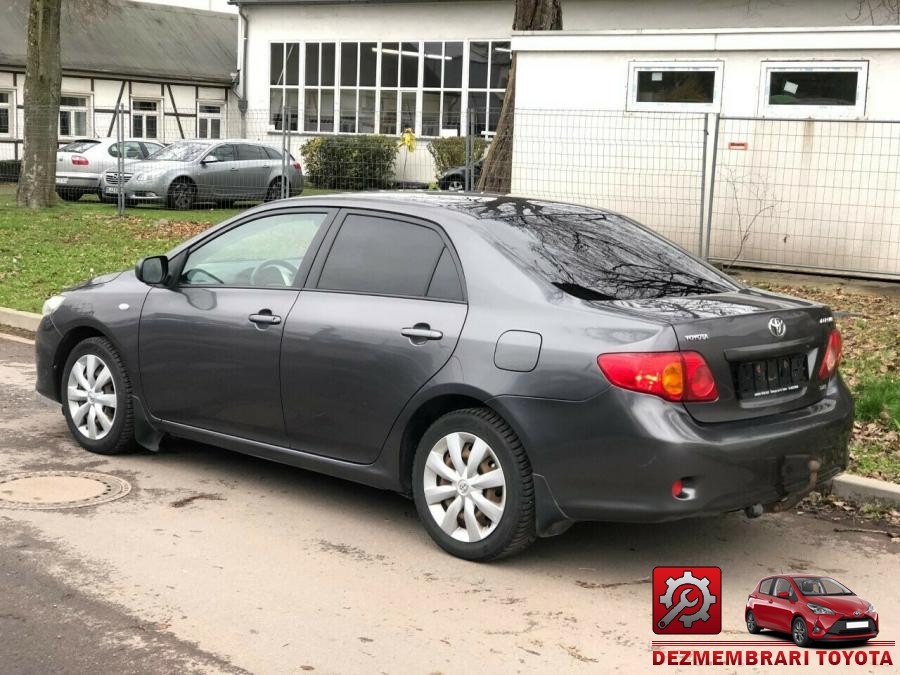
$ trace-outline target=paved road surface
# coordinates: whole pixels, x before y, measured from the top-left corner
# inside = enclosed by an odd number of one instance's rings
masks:
[[[84,453],[71,441],[58,409],[34,395],[31,346],[0,339],[0,471],[63,469],[103,471],[129,479],[134,489],[125,499],[85,509],[62,511],[0,510],[0,673],[254,672],[263,673],[661,672],[651,667],[650,572],[658,564],[719,565],[724,571],[724,639],[745,639],[741,608],[749,591],[762,575],[779,570],[829,572],[875,602],[885,620],[881,639],[896,639],[900,620],[899,545],[870,535],[834,533],[834,523],[792,513],[749,521],[738,515],[657,526],[580,524],[561,537],[540,541],[524,556],[486,566],[451,559],[432,545],[419,525],[412,504],[398,496],[199,445],[173,441],[163,452],[105,458]]]

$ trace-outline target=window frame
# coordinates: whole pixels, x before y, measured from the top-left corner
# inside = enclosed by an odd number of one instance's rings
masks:
[[[9,99],[5,102],[0,102],[0,109],[8,110],[8,127],[6,132],[0,131],[0,137],[5,138],[15,138],[16,116],[16,91],[13,89],[1,88],[0,94],[6,94]]]
[[[333,221],[325,238],[320,246],[304,287],[307,290],[324,293],[420,300],[456,304],[468,304],[468,297],[465,275],[458,254],[452,242],[442,227],[436,223],[396,212],[374,209],[342,208]],[[454,300],[422,296],[397,295],[354,290],[342,290],[318,288],[324,267],[339,233],[346,221],[350,216],[358,216],[387,219],[427,228],[438,234],[453,260],[460,282],[462,300]],[[435,263],[435,270],[440,260],[440,255]]]
[[[220,140],[226,138],[225,132],[226,118],[226,109],[224,101],[197,100],[196,105],[196,137],[213,140]],[[201,136],[201,122],[205,120],[208,135],[211,125],[211,120],[219,120],[219,135],[214,137],[209,135],[205,136]],[[218,113],[205,112],[200,109],[204,106],[216,106],[220,109]]]
[[[148,97],[133,97],[130,102],[130,113],[129,117],[130,129],[130,137],[133,138],[157,141],[164,139],[164,99]],[[146,135],[146,118],[151,116],[156,116],[156,135],[151,137]],[[135,109],[135,103],[154,103],[156,106],[155,114],[151,115],[150,111]],[[134,124],[135,116],[139,116],[143,118],[141,129],[141,135],[134,134]]]
[[[500,95],[501,101],[501,106],[509,83],[502,89],[491,86],[492,64],[492,54],[495,43],[505,43],[509,45],[510,63],[511,68],[512,51],[510,38],[474,39],[467,39],[464,53],[463,92],[464,90],[462,116],[466,119],[471,108],[470,101],[472,93],[485,95],[484,122],[484,128],[480,131],[476,129],[475,135],[479,135],[486,139],[493,138],[497,129],[490,130],[491,112],[491,95]],[[471,54],[471,43],[488,43],[486,81],[486,87],[471,87],[469,83]],[[461,130],[461,135],[466,135],[468,129]],[[500,111],[498,109],[497,116],[499,120]]]
[[[702,113],[717,113],[721,112],[722,90],[724,75],[724,60],[667,60],[663,61],[629,61],[628,79],[626,105],[626,112],[679,112]],[[655,71],[669,72],[686,71],[714,72],[713,102],[694,103],[688,102],[638,102],[638,75],[642,72],[653,72]]]
[[[760,79],[758,112],[759,116],[769,118],[804,119],[864,119],[866,110],[869,61],[861,59],[824,61],[805,59],[795,60],[762,60],[760,66]],[[856,105],[782,105],[769,103],[771,82],[771,74],[780,72],[857,72]]]
[[[64,105],[60,102],[59,111],[59,128],[58,139],[69,139],[88,138],[93,135],[92,95],[88,93],[61,92],[60,99],[67,98],[75,98],[84,99],[84,107],[80,106]],[[69,117],[69,124],[70,132],[73,128],[74,114],[78,112],[84,112],[85,124],[84,133],[75,133],[63,134],[61,131],[62,126],[61,121],[62,115],[65,114]]]

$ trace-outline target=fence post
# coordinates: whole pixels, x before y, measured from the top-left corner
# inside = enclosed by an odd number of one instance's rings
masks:
[[[712,146],[712,158],[710,170],[710,182],[706,228],[705,248],[703,258],[708,261],[710,256],[711,229],[712,223],[714,198],[716,178],[716,167],[718,151],[718,144],[719,130],[721,115],[714,112],[715,118]]]
[[[697,252],[698,256],[702,256],[704,251],[703,244],[704,234],[706,186],[707,178],[707,148],[709,141],[709,115],[704,113],[703,142],[701,179],[700,202],[698,225],[698,247]]]
[[[280,198],[284,199],[290,195],[288,172],[290,147],[290,119],[291,109],[283,105],[282,110],[282,178],[280,182]]]
[[[123,104],[119,103],[116,113],[117,119],[117,144],[118,148],[117,167],[118,176],[117,185],[117,214],[123,217],[125,210],[124,170],[125,166],[124,159],[124,113]]]
[[[465,113],[466,123],[465,158],[464,189],[467,192],[471,192],[474,188],[474,175],[473,159],[474,149],[474,141],[472,133],[473,128],[472,117],[472,110],[467,108]]]

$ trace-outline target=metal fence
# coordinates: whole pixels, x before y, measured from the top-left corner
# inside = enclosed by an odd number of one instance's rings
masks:
[[[698,114],[516,109],[508,152],[499,158],[507,192],[605,207],[634,217],[687,249],[719,263],[871,276],[900,280],[900,122],[829,121],[757,119]],[[45,177],[63,199],[83,202],[101,200],[122,212],[130,209],[243,207],[304,192],[403,188],[432,189],[480,188],[484,148],[494,142],[499,110],[460,113],[407,110],[284,108],[228,112],[222,116],[155,117],[122,107],[81,117],[68,110],[59,114],[60,133],[65,135],[54,176]],[[0,144],[0,181],[14,179],[21,144]],[[82,138],[89,140],[84,146],[70,145]],[[226,138],[234,141],[212,148]]]

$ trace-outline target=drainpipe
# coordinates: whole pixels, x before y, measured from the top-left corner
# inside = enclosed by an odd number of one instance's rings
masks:
[[[241,19],[242,29],[242,38],[241,60],[239,68],[239,74],[241,82],[241,93],[239,97],[238,106],[241,117],[241,138],[247,138],[247,113],[248,109],[247,94],[247,83],[248,73],[247,69],[248,59],[248,46],[249,20],[244,11],[243,5],[239,5],[239,15]]]

